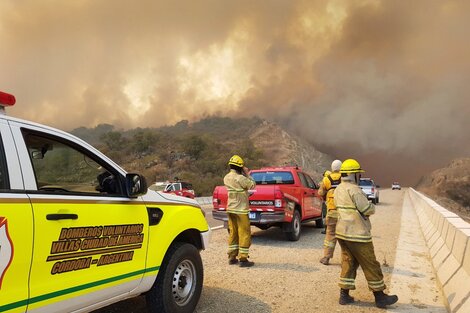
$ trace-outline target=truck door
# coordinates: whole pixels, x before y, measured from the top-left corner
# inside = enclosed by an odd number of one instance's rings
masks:
[[[321,214],[323,200],[321,196],[318,195],[318,191],[319,187],[309,175],[304,173],[305,178],[306,178],[309,189],[313,192],[314,198],[312,199],[313,203],[312,205],[313,207],[314,215],[316,216],[320,216]]]
[[[315,198],[314,190],[313,189],[309,187],[306,177],[303,173],[299,172],[298,171],[298,175],[302,185],[301,192],[302,202],[302,206],[304,213],[303,212],[304,216],[305,217],[309,218],[315,216],[314,198]]]
[[[4,120],[0,120],[0,312],[25,312],[29,296],[28,293],[28,279],[31,262],[33,245],[33,220],[31,204],[23,189],[23,185],[20,168],[17,155],[8,125]]]
[[[20,161],[25,175],[25,186],[31,200],[34,214],[34,233],[35,241],[30,281],[30,303],[28,309],[35,309],[39,312],[68,312],[127,293],[138,286],[145,270],[148,227],[148,217],[145,205],[138,199],[130,199],[125,196],[122,173],[107,161],[89,150],[87,146],[64,134],[57,135],[35,129],[17,128],[14,133],[18,148],[25,150],[18,154],[26,156]]]

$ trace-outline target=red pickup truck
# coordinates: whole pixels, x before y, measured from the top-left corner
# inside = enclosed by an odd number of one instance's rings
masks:
[[[293,241],[299,240],[301,231],[301,223],[303,222],[315,220],[316,227],[320,228],[324,227],[325,219],[325,211],[323,208],[323,201],[322,197],[318,195],[318,186],[309,175],[304,172],[298,167],[270,167],[250,171],[250,176],[256,181],[256,185],[255,189],[250,191],[251,195],[249,198],[250,206],[249,217],[252,225],[264,230],[272,226],[281,226],[288,240]],[[226,222],[228,220],[226,211],[227,199],[227,191],[225,186],[216,186],[213,193],[213,209],[212,214],[214,219],[222,220]]]

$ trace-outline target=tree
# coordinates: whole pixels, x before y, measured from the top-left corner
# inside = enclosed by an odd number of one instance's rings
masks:
[[[188,138],[183,140],[183,151],[193,159],[198,160],[206,148],[207,147],[207,143],[205,141],[202,137],[195,135],[193,135]]]
[[[100,140],[111,150],[120,150],[124,144],[124,138],[123,138],[121,133],[117,131],[110,131],[100,136]]]

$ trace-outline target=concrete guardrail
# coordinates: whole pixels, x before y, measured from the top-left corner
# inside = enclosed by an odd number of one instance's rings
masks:
[[[212,203],[212,197],[196,197],[195,200],[201,205],[211,205]]]
[[[454,313],[470,313],[470,223],[466,222],[455,214],[447,210],[432,200],[410,187],[408,194],[412,202],[420,222],[421,228],[428,247],[438,282],[443,293],[448,311]],[[407,225],[411,228],[415,225]]]

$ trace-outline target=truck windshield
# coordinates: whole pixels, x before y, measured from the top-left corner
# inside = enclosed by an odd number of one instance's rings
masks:
[[[373,182],[370,180],[360,180],[359,183],[360,186],[373,186]]]
[[[268,171],[266,172],[257,172],[251,173],[252,178],[255,180],[256,184],[262,185],[277,184],[293,184],[294,180],[293,176],[291,172],[275,171]]]

